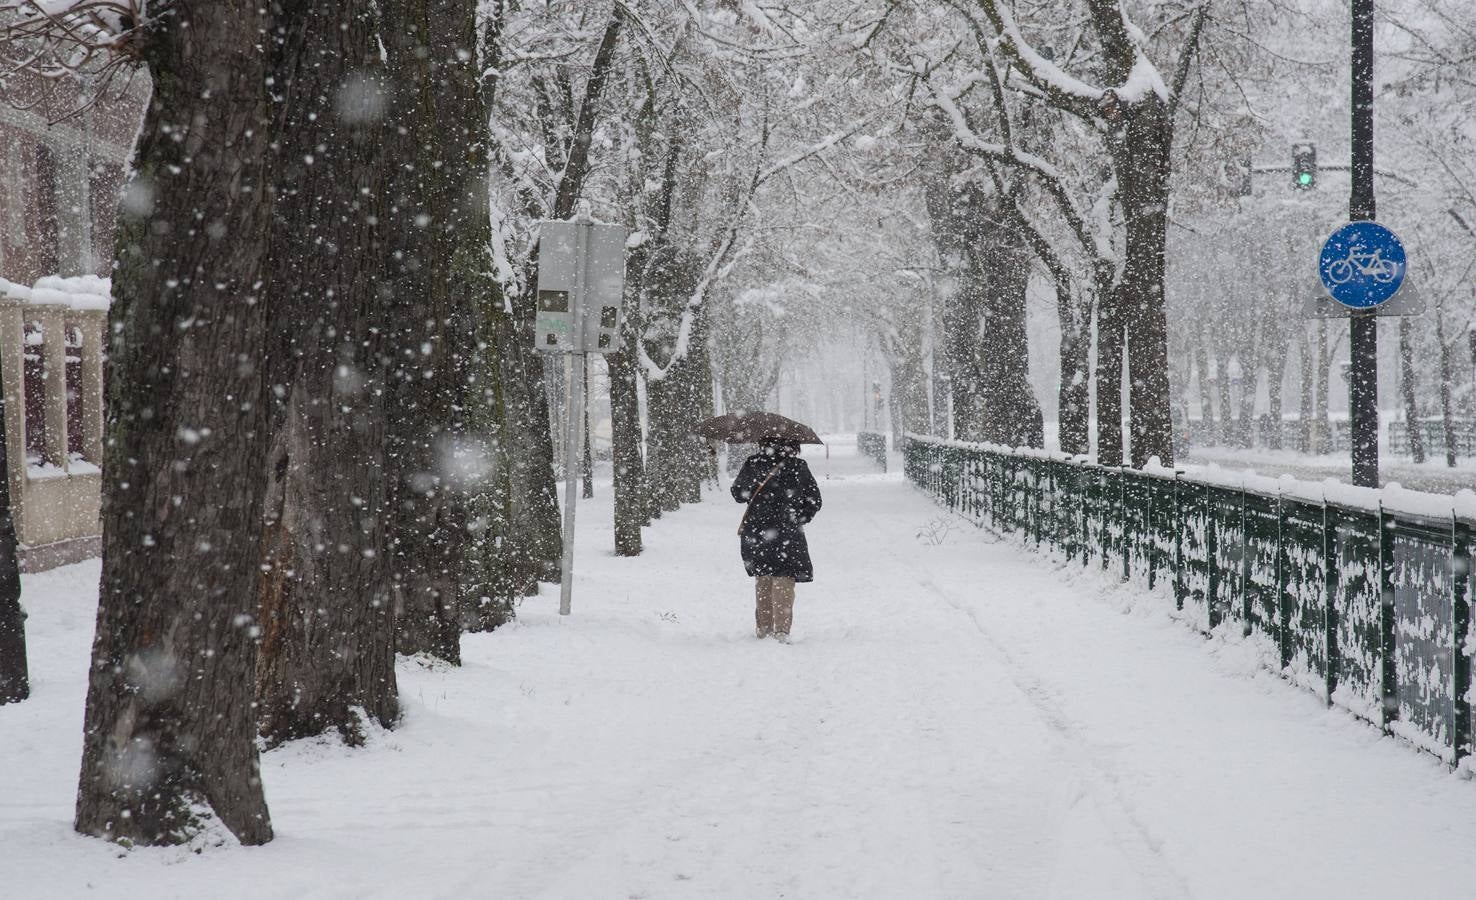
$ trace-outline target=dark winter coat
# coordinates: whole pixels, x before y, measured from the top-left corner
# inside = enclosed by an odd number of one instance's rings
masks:
[[[792,577],[797,583],[813,581],[813,569],[803,528],[820,510],[822,502],[818,485],[804,460],[780,450],[760,452],[749,457],[733,481],[732,494],[737,502],[747,504],[759,492],[739,530],[740,550],[745,567],[750,576]]]

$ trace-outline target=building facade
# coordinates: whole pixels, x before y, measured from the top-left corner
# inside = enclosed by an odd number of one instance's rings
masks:
[[[114,226],[134,141],[147,98],[147,85],[136,83],[102,98],[79,113],[80,97],[25,73],[7,77],[0,100],[0,381],[4,389],[9,488],[24,570],[36,571],[95,555],[99,549],[104,355]]]

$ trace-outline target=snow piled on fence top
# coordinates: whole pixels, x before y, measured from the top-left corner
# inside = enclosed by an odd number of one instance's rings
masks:
[[[1386,512],[1431,519],[1458,519],[1476,523],[1476,493],[1465,488],[1451,495],[1404,489],[1395,482],[1378,489],[1359,487],[1330,479],[1319,482],[1303,480],[1287,475],[1272,478],[1249,472],[1222,469],[1215,464],[1166,467],[1154,456],[1140,472],[1153,477],[1170,478],[1178,477],[1187,482],[1320,504],[1325,503],[1367,512]],[[1089,467],[1099,467],[1094,457],[1042,449],[944,439],[908,433],[907,439],[958,449],[982,451],[1030,459],[1043,459]]]
[[[93,275],[71,277],[51,276],[43,277],[30,287],[0,278],[0,297],[7,297],[32,305],[61,306],[80,311],[106,311],[111,303],[111,280]]]

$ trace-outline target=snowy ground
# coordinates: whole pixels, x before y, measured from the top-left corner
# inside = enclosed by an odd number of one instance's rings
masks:
[[[23,898],[110,896],[186,897],[793,898],[1173,898],[1468,896],[1476,882],[1476,785],[1259,670],[1247,648],[1202,638],[1168,616],[1164,598],[1142,596],[1019,550],[962,524],[942,534],[940,513],[895,476],[869,474],[869,464],[838,445],[835,460],[812,459],[827,505],[810,530],[819,582],[800,587],[792,647],[752,638],[750,590],[736,555],[737,506],[721,496],[667,517],[648,532],[648,554],[632,561],[612,557],[608,491],[581,508],[579,578],[572,618],[559,620],[553,594],[524,604],[517,626],[465,640],[466,665],[458,671],[401,663],[405,724],[356,751],[328,742],[301,742],[263,757],[277,840],[266,847],[123,851],[69,831],[97,563],[26,578],[36,697],[0,712],[0,896]]]

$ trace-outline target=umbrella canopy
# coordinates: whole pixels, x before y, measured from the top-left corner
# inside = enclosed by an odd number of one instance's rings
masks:
[[[705,438],[733,443],[790,442],[805,444],[819,444],[823,443],[811,427],[775,413],[759,411],[731,413],[705,420],[696,426],[695,432]]]

